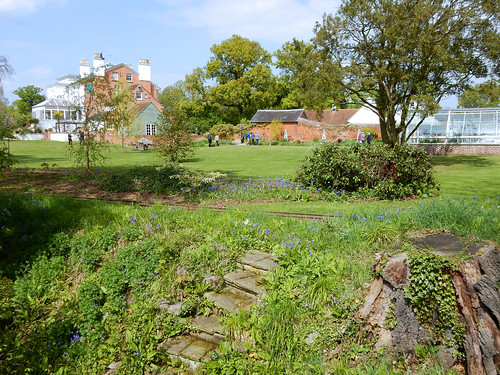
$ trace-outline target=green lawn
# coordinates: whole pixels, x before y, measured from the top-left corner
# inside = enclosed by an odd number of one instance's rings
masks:
[[[20,168],[40,168],[42,163],[47,163],[51,169],[65,169],[74,167],[74,163],[69,159],[68,146],[66,142],[46,141],[10,141],[10,151],[15,160],[15,167]],[[146,152],[132,151],[128,146],[123,154],[121,151],[121,146],[117,145],[111,145],[109,152],[105,152],[108,159],[106,166],[109,169],[118,169],[130,167],[138,165],[160,164],[160,160],[154,152]],[[73,147],[80,147],[75,141]]]
[[[254,178],[258,176],[267,177],[292,177],[300,164],[304,159],[310,148],[306,146],[248,146],[230,146],[207,148],[209,147],[198,148],[196,154],[186,165],[208,172],[212,171],[231,174],[241,178]]]
[[[215,171],[232,175],[241,178],[254,178],[258,176],[269,177],[292,177],[300,164],[310,150],[311,146],[223,146],[210,148],[206,147],[197,148],[195,154],[184,164],[203,171]],[[437,156],[432,159],[434,164],[437,178],[441,186],[441,194],[462,194],[466,196],[472,196],[496,198],[500,191],[500,156]],[[36,141],[12,141],[9,146],[16,161],[15,167],[22,168],[40,168],[43,163],[47,163],[50,168],[65,169],[73,167],[73,163],[68,159],[67,144],[62,142]],[[141,165],[151,165],[160,164],[163,160],[154,152],[150,151],[146,152],[132,151],[128,148],[123,154],[119,145],[112,145],[108,154],[108,162],[105,169],[110,170],[116,170]],[[79,147],[76,143],[73,147]]]
[[[432,160],[435,170],[437,179],[441,186],[441,190],[443,194],[460,194],[471,197],[475,195],[482,197],[497,198],[500,193],[500,156],[468,155],[463,156],[434,156]]]

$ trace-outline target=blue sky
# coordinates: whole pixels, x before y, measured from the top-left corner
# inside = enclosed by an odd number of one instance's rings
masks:
[[[57,78],[66,74],[78,74],[80,59],[85,57],[91,62],[95,52],[102,52],[107,64],[128,63],[136,70],[138,61],[143,58],[150,60],[153,82],[162,88],[181,80],[195,68],[204,66],[210,57],[210,47],[236,34],[258,42],[269,52],[273,52],[293,38],[308,40],[313,36],[313,28],[316,22],[321,20],[323,13],[335,13],[341,0],[99,0],[0,0],[0,55],[7,57],[15,72],[13,79],[4,79],[4,94],[11,102],[18,98],[11,92],[20,86],[33,85],[43,88],[55,82]]]

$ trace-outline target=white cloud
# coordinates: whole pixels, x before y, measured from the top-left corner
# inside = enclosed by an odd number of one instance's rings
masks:
[[[38,9],[43,6],[47,3],[55,2],[64,4],[65,0],[0,0],[0,15],[12,15],[21,16],[26,14],[35,12]]]
[[[315,23],[321,21],[323,13],[335,13],[341,0],[255,0],[251,1],[245,0],[201,0],[188,2],[181,7],[177,6],[169,13],[167,22],[194,28],[206,29],[210,36],[217,39],[224,39],[236,34],[255,40],[283,43],[294,38],[308,40],[312,37]],[[177,5],[175,0],[162,0],[167,5]]]

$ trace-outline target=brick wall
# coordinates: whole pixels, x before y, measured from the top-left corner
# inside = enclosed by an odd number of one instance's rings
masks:
[[[306,119],[299,119],[299,123],[284,123],[281,132],[281,138],[283,138],[286,129],[289,141],[294,141],[298,140],[303,141],[312,141],[316,138],[322,140],[323,130],[325,130],[325,136],[328,141],[335,141],[340,138],[340,139],[345,140],[356,139],[357,135],[358,129],[372,129],[376,131],[380,138],[380,129],[369,127],[360,127],[349,125],[333,125],[311,121]],[[254,133],[259,133],[260,139],[272,140],[271,127],[264,125],[260,125],[258,126],[253,126],[250,130]]]
[[[482,144],[421,144],[413,146],[417,147],[421,147],[425,148],[428,153],[432,155],[500,155],[500,144],[492,144],[488,145]]]
[[[151,135],[130,135],[126,137],[125,141],[125,145],[130,145],[130,143],[137,143],[138,139],[145,138],[155,143],[156,137],[157,136]],[[121,145],[121,137],[113,133],[114,132],[107,131],[104,136],[104,140],[112,143]]]

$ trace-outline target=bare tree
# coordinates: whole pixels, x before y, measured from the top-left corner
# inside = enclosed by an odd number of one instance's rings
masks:
[[[7,77],[11,77],[15,71],[9,63],[6,57],[2,56],[0,56],[0,99],[3,98],[3,88],[2,79]]]

